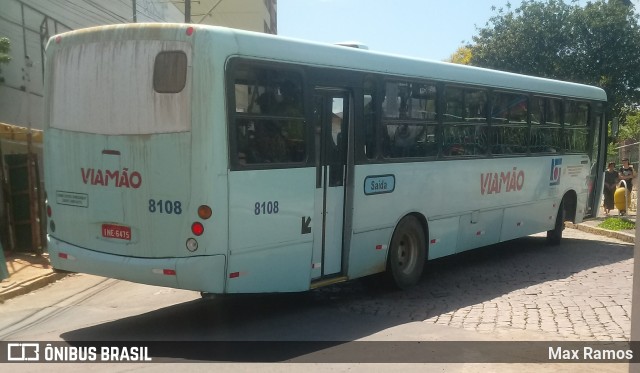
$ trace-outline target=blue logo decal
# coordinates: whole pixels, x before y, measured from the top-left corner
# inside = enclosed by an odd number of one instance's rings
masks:
[[[562,162],[562,158],[556,158],[551,160],[551,165],[550,180],[550,184],[551,186],[560,184],[561,175],[562,167],[561,169]]]

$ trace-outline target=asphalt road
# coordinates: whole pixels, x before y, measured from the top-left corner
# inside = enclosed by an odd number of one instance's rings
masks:
[[[633,245],[567,228],[563,245],[555,247],[545,246],[543,235],[524,238],[429,263],[419,285],[407,291],[394,291],[382,286],[378,281],[358,280],[305,293],[233,296],[203,301],[198,293],[137,284],[87,275],[73,275],[33,293],[10,300],[0,306],[0,340],[23,341],[306,341],[438,341],[624,341],[629,340],[633,265]],[[562,364],[549,371],[627,371],[627,364],[604,364],[588,365]],[[475,371],[483,365],[449,364],[430,365],[434,371]],[[353,365],[331,365],[331,371],[352,370]],[[77,364],[65,367],[65,371],[83,371],[88,367]],[[304,364],[305,370],[325,370],[326,365]],[[215,370],[237,370],[238,366],[217,364]],[[513,366],[492,367],[489,371],[512,371]],[[160,365],[152,364],[153,368],[137,364],[135,369],[158,369]],[[289,365],[262,366],[277,371]],[[419,364],[404,367],[403,371],[421,368]],[[520,364],[519,372],[526,372],[528,364]],[[119,364],[121,370],[129,370],[129,364]],[[532,365],[532,371],[540,371],[540,365]],[[383,365],[385,371],[396,369],[389,365]],[[293,365],[290,371],[298,371],[299,366]],[[191,365],[191,371],[200,365]]]

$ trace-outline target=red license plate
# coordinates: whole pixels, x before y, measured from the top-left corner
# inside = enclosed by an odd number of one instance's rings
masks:
[[[131,229],[130,227],[111,224],[102,224],[102,236],[108,238],[112,238],[124,240],[131,240]]]

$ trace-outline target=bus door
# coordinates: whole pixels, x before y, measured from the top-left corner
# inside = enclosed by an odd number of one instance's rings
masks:
[[[342,274],[343,270],[343,260],[345,212],[345,186],[347,182],[347,159],[349,128],[349,92],[339,89],[317,88],[314,97],[313,113],[315,144],[316,176],[315,209],[315,223],[312,228],[314,237],[312,261],[312,279],[316,280],[323,277]]]

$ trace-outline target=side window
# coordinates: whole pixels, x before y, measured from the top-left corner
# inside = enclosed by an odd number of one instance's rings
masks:
[[[589,104],[585,102],[566,100],[565,105],[564,136],[564,150],[567,152],[586,152],[588,145],[589,115]]]
[[[483,90],[468,88],[447,86],[445,90],[444,103],[443,156],[479,156],[487,154],[488,148],[488,137],[487,92]]]
[[[556,99],[534,96],[530,105],[531,113],[531,127],[529,136],[529,149],[531,153],[554,153],[559,152],[562,148],[562,139],[561,116],[562,100]]]
[[[492,145],[491,150],[493,154],[527,154],[528,130],[527,118],[528,110],[528,99],[527,95],[500,92],[496,92],[493,96],[491,113],[492,113],[491,135]]]
[[[233,71],[234,89],[233,94],[235,105],[230,124],[235,135],[235,142],[232,146],[232,156],[237,165],[287,164],[304,162],[306,158],[305,128],[303,102],[302,79],[297,72],[289,70],[238,64]]]
[[[390,81],[385,84],[385,91],[384,100],[382,104],[383,112],[382,149],[384,156],[388,158],[403,158],[437,156],[437,146],[435,138],[437,124],[436,105],[436,85],[428,83]]]
[[[376,116],[376,82],[372,79],[368,79],[364,81],[363,104],[363,122],[365,138],[364,147],[365,145],[365,154],[368,159],[372,159],[376,157],[377,149],[377,132],[376,123],[377,125]]]
[[[156,92],[161,93],[178,93],[182,91],[186,85],[187,69],[187,55],[182,51],[165,51],[160,53],[155,57],[153,76],[153,87]]]

